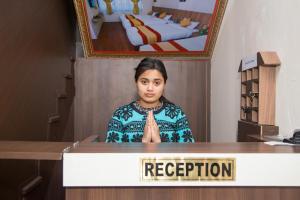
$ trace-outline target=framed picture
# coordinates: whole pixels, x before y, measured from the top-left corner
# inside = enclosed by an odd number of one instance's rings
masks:
[[[158,2],[154,4],[153,0],[134,1],[128,0],[128,6],[120,8],[117,0],[97,0],[93,1],[89,0],[74,0],[80,33],[85,57],[144,57],[148,56],[155,57],[179,57],[210,58],[212,54],[228,0],[211,0],[203,1],[193,0],[187,1],[182,5],[177,8],[167,8],[165,1],[163,6]],[[148,1],[147,8],[140,3]],[[205,1],[206,5],[200,3]]]

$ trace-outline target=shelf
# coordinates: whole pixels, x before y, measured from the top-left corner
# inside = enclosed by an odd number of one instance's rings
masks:
[[[259,92],[259,84],[255,82],[252,82],[252,93],[254,94]]]
[[[256,79],[252,79],[253,82],[259,83],[259,79],[255,78]]]
[[[252,110],[251,114],[252,116],[252,122],[253,122],[257,123],[258,121],[258,111]]]
[[[246,117],[241,112],[242,119],[251,122],[268,125],[275,125],[275,108],[276,74],[276,66],[280,65],[280,60],[275,52],[258,52],[256,57],[250,57],[240,62],[239,72],[241,73],[241,86],[240,105],[243,112],[246,111]],[[250,60],[256,59],[257,65],[251,65],[255,63],[254,62],[249,65],[246,61],[252,59]]]
[[[252,107],[258,107],[258,97],[253,97],[252,102]]]
[[[246,106],[246,97],[241,97],[241,106],[244,107]]]
[[[240,107],[240,120],[238,130],[238,135],[246,135],[252,133],[257,133],[257,135],[267,135],[271,133],[274,127],[276,127],[278,133],[278,129],[275,125],[275,109],[276,101],[275,103],[276,81],[276,67],[280,65],[280,61],[278,56],[277,56],[276,52],[258,52],[256,56],[252,56],[241,60],[239,68],[239,72],[241,73],[241,84]],[[249,130],[248,123],[253,125],[253,130]]]
[[[246,70],[246,80],[248,81],[252,79],[252,71],[250,70]]]
[[[252,79],[258,79],[259,77],[259,71],[257,67],[255,68],[253,68],[252,71]]]
[[[241,93],[242,95],[246,95],[246,85],[242,84],[241,89]]]
[[[251,100],[249,96],[247,96],[246,99],[246,105],[247,107],[251,107],[252,105]]]
[[[252,113],[250,112],[248,113],[246,113],[246,120],[248,121],[252,121]]]
[[[244,120],[246,119],[246,114],[241,108],[240,115],[241,119]]]
[[[257,111],[258,111],[258,107],[251,107],[252,110]]]
[[[245,72],[241,72],[241,82],[245,82],[247,80],[246,77],[246,72],[244,71]]]

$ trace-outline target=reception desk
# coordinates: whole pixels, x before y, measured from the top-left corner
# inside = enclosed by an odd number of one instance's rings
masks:
[[[69,200],[94,200],[103,199],[107,200],[128,199],[201,199],[224,200],[246,199],[300,200],[300,146],[270,146],[263,143],[217,143],[173,144],[149,144],[145,145],[140,143],[132,144],[109,144],[94,142],[94,139],[89,138],[79,143],[42,142],[0,141],[0,159],[59,160],[63,160],[63,182],[65,189],[65,198]]]
[[[300,146],[270,146],[263,143],[222,143],[218,144],[210,143],[180,144],[109,144],[84,141],[76,147],[63,154],[64,171],[63,176],[67,200],[121,199],[211,199],[216,200],[233,199],[286,199],[300,199]],[[145,178],[145,165],[149,161],[148,175],[155,174],[151,179]],[[222,167],[229,162],[227,173],[228,177],[222,177]],[[194,167],[198,164],[202,166],[201,170]],[[205,166],[210,166],[210,169],[205,169]],[[165,174],[171,174],[170,178]]]

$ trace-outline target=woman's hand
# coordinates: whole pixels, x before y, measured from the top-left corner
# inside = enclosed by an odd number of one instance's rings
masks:
[[[161,143],[160,133],[159,128],[155,120],[153,112],[154,111],[150,111],[148,116],[150,124],[151,134],[151,136],[152,142],[157,143]]]
[[[149,119],[149,112],[146,120],[146,123],[144,128],[144,132],[142,140],[142,143],[150,143],[152,138],[151,137],[152,133],[151,135],[151,130],[150,123],[148,119]]]
[[[160,143],[161,141],[160,137],[160,133],[159,128],[154,118],[153,111],[149,111],[147,117],[145,126],[144,130],[144,134],[142,140],[143,143],[150,143],[151,141],[155,143]]]

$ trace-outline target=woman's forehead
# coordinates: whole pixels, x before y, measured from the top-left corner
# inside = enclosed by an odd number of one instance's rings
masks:
[[[152,70],[147,70],[140,75],[139,78],[154,79],[163,79],[163,77],[160,71],[159,71],[155,69],[150,69]]]

